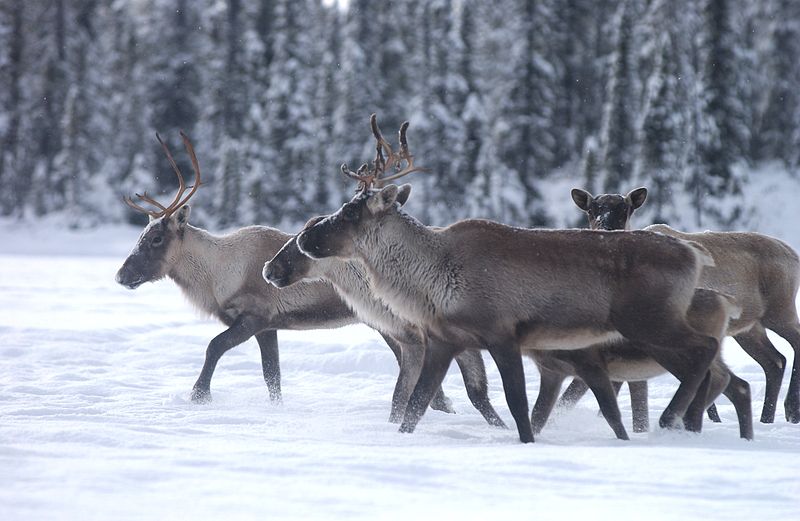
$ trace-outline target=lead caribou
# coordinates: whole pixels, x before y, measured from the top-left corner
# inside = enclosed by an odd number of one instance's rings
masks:
[[[522,442],[533,442],[521,356],[522,349],[575,349],[622,338],[641,343],[642,349],[677,376],[681,384],[659,420],[663,427],[678,426],[692,403],[704,403],[710,380],[709,366],[719,350],[719,340],[692,328],[686,318],[703,266],[714,263],[703,248],[682,240],[649,232],[614,233],[577,230],[529,230],[483,220],[465,220],[441,229],[427,228],[401,209],[411,187],[390,184],[377,191],[368,190],[373,180],[364,174],[361,190],[336,212],[301,232],[296,239],[301,252],[317,260],[332,257],[360,262],[366,267],[373,293],[399,317],[421,326],[427,341],[424,364],[405,413],[400,431],[413,432],[454,356],[465,348],[488,349],[500,372],[508,404]],[[372,128],[381,149],[383,141],[373,117]],[[696,415],[686,426],[699,431]]]
[[[277,329],[299,330],[337,327],[358,322],[353,313],[339,297],[330,284],[323,282],[309,282],[280,290],[266,283],[261,275],[264,258],[271,258],[293,236],[266,226],[249,226],[227,235],[217,236],[189,224],[190,207],[187,203],[201,185],[200,167],[193,147],[187,135],[180,134],[191,161],[196,180],[190,189],[163,141],[157,137],[179,181],[177,193],[169,204],[163,205],[145,193],[136,197],[153,208],[146,208],[126,196],[125,201],[130,207],[149,216],[150,221],[116,275],[117,282],[132,290],[144,283],[168,277],[175,281],[191,303],[203,312],[216,317],[229,328],[211,340],[207,348],[204,365],[193,387],[191,397],[196,403],[211,400],[210,385],[216,365],[225,352],[255,336],[260,348],[263,374],[272,402],[282,400]],[[469,392],[488,403],[485,386],[481,387],[480,375],[485,373],[482,360],[464,357],[465,377]],[[431,406],[452,413],[449,401],[439,390]],[[383,335],[402,368],[401,345],[388,335]]]
[[[727,332],[763,369],[766,379],[765,397],[760,420],[764,423],[773,423],[782,379],[787,360],[773,345],[766,334],[766,329],[770,329],[788,341],[795,352],[789,387],[784,403],[786,420],[795,423],[800,423],[800,323],[797,312],[796,299],[800,282],[800,259],[795,251],[782,241],[762,234],[750,232],[719,232],[683,233],[662,224],[648,226],[645,230],[693,241],[705,247],[714,258],[715,266],[702,271],[700,285],[732,296],[742,308],[741,316],[730,322]],[[572,189],[572,197],[577,206],[586,213],[591,228],[600,230],[615,229],[628,229],[631,215],[644,201],[647,191],[642,187],[624,196],[617,194],[604,194],[595,197],[585,190]],[[585,391],[585,386],[575,380],[565,392],[566,401],[571,402]]]

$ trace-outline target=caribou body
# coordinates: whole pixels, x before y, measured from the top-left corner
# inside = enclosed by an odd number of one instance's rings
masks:
[[[786,419],[793,423],[800,423],[800,325],[795,302],[800,282],[800,260],[797,253],[782,241],[762,234],[750,232],[718,232],[684,233],[662,224],[655,224],[644,229],[697,243],[706,248],[713,256],[715,265],[703,270],[699,285],[732,296],[742,309],[741,315],[730,322],[727,332],[763,369],[766,379],[765,397],[760,420],[765,423],[773,423],[780,388],[787,360],[773,345],[766,334],[766,329],[770,329],[788,341],[795,353],[789,387],[784,404]],[[644,201],[647,191],[641,187],[627,195],[607,194],[595,197],[583,190],[575,189],[572,193],[573,200],[588,216],[590,227],[597,229],[628,229],[630,216]],[[576,380],[564,394],[571,400],[585,392],[585,387]]]

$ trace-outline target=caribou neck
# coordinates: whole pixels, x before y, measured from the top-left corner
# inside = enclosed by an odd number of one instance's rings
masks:
[[[192,302],[203,310],[212,313],[216,310],[217,304],[214,294],[213,283],[215,276],[214,264],[218,254],[218,239],[206,231],[187,224],[183,230],[183,237],[175,258],[171,261],[167,276],[175,282]]]
[[[453,274],[453,267],[438,235],[404,212],[390,212],[383,216],[378,223],[359,240],[357,245],[375,294],[398,316],[413,323],[421,323],[439,315],[453,297],[453,276],[443,276],[442,268]]]

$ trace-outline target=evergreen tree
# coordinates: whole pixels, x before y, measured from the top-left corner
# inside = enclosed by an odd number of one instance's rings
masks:
[[[760,158],[779,159],[788,167],[797,166],[800,159],[800,92],[797,88],[800,84],[800,20],[800,3],[790,0],[776,0],[773,6],[770,40],[770,51],[767,57],[769,82],[767,88],[766,107],[760,121],[756,143],[757,153]]]
[[[747,132],[743,125],[743,110],[736,96],[737,75],[733,49],[734,41],[730,23],[729,0],[707,0],[704,13],[705,24],[699,51],[702,65],[697,70],[702,72],[702,81],[696,139],[697,153],[697,174],[690,181],[690,187],[697,214],[697,226],[703,225],[703,210],[718,226],[733,227],[742,215],[741,197],[742,181],[732,170],[733,163],[742,158],[747,146]]]
[[[604,176],[603,190],[607,192],[619,192],[630,182],[635,154],[635,117],[638,97],[633,55],[634,0],[623,0],[619,8],[615,25],[616,33],[614,37],[616,43],[611,63],[611,75],[607,83],[606,98],[603,110],[603,119],[601,132],[602,160]]]

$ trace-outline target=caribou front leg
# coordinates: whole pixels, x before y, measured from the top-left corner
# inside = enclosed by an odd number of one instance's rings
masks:
[[[412,433],[428,406],[437,390],[440,386],[455,355],[458,351],[449,345],[429,340],[425,350],[423,365],[418,380],[410,397],[399,432]]]
[[[258,329],[254,327],[253,320],[244,315],[240,315],[229,328],[212,339],[207,348],[204,365],[191,393],[191,400],[196,403],[206,403],[211,401],[210,384],[214,371],[219,360],[225,352],[249,339]]]
[[[261,352],[262,370],[265,382],[267,386],[271,401],[274,403],[282,403],[281,378],[278,343],[276,330],[265,330],[255,335]]]

